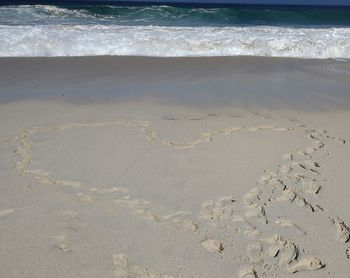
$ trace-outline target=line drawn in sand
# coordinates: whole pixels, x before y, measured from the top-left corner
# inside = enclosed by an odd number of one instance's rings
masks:
[[[297,132],[311,140],[311,144],[301,149],[282,155],[285,162],[279,165],[275,171],[265,171],[257,185],[244,195],[242,201],[244,205],[244,216],[235,214],[232,206],[238,201],[230,196],[224,196],[216,202],[208,201],[203,203],[199,218],[215,225],[223,221],[228,221],[244,224],[244,233],[252,242],[247,245],[247,254],[255,268],[249,271],[239,273],[239,277],[257,277],[257,273],[266,271],[259,264],[261,257],[268,255],[273,258],[278,258],[277,267],[285,266],[287,272],[294,273],[298,271],[313,270],[319,269],[325,266],[317,257],[308,258],[302,254],[296,244],[284,239],[279,234],[267,237],[256,227],[260,225],[275,225],[284,228],[293,228],[297,233],[307,234],[303,229],[289,220],[280,218],[274,221],[269,221],[266,209],[276,203],[292,203],[306,209],[312,213],[321,205],[313,204],[302,194],[316,196],[322,187],[318,184],[321,167],[320,162],[312,160],[313,154],[325,148],[325,139],[334,140],[340,144],[347,144],[346,140],[328,135],[327,131],[317,131],[307,128],[305,124],[294,121],[295,126],[284,127],[284,126],[265,125],[221,128],[199,134],[197,139],[187,142],[179,142],[160,138],[154,126],[149,121],[130,121],[123,119],[117,119],[96,123],[76,123],[47,127],[35,127],[26,129],[18,135],[6,141],[16,145],[15,154],[19,159],[14,166],[19,175],[30,175],[43,185],[54,185],[67,186],[80,191],[75,194],[80,201],[91,203],[96,199],[83,190],[96,194],[103,194],[112,192],[110,188],[103,190],[93,188],[79,181],[61,180],[54,180],[49,170],[39,169],[30,169],[32,157],[31,152],[33,148],[30,137],[37,132],[53,133],[69,129],[83,127],[124,126],[136,128],[143,134],[143,141],[150,144],[161,144],[179,150],[188,150],[213,142],[217,136],[230,136],[238,132],[257,132],[268,129],[272,132]],[[124,207],[137,214],[141,215],[143,219],[158,222],[164,222],[182,226],[189,230],[198,232],[202,236],[199,226],[188,218],[188,213],[183,214],[176,212],[165,215],[160,214],[145,200],[138,199],[130,196],[127,191],[121,192],[116,189],[117,194],[122,194],[121,198],[115,200],[115,204]],[[215,239],[209,239],[200,242],[207,251],[220,253],[224,251],[223,243]],[[346,242],[349,238],[349,230],[343,221],[337,219],[335,223],[339,241]]]

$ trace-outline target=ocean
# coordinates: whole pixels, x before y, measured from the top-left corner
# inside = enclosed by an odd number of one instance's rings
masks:
[[[350,59],[350,9],[340,8],[327,8],[257,7],[206,8],[155,6],[73,6],[22,5],[18,6],[0,6],[0,57],[90,56],[106,55],[176,57],[199,56],[264,56],[327,59]]]

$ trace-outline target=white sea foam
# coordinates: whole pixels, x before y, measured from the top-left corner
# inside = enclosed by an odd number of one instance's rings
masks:
[[[118,55],[160,56],[169,57],[194,56],[237,56],[241,55],[256,56],[290,57],[309,58],[350,58],[350,28],[304,28],[266,27],[262,26],[252,27],[175,27],[140,26],[97,25],[48,25],[18,26],[0,25],[0,56],[73,56]]]

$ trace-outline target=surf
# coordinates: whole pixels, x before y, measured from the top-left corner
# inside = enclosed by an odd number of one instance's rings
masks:
[[[70,6],[22,5],[0,7],[0,57],[20,57],[97,56],[103,55],[124,56],[188,57],[197,56],[253,56],[334,59],[350,59],[350,14],[348,10],[302,9],[247,9],[211,8],[181,8],[165,6],[148,6],[144,7],[126,6]]]

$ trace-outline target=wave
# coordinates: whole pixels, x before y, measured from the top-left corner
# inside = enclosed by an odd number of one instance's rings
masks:
[[[16,26],[0,25],[0,56],[5,57],[81,56],[112,55],[125,55],[171,57],[200,56],[260,56],[281,57],[314,58],[322,59],[329,58],[350,58],[350,28],[292,28],[263,26],[247,27],[174,27],[144,26],[94,25],[53,25],[31,26]]]
[[[36,5],[23,5],[19,6],[8,6],[0,7],[0,24],[7,25],[15,25],[76,24],[90,24],[141,25],[174,26],[192,27],[207,26],[216,27],[246,25],[295,26],[309,25],[318,26],[337,26],[339,27],[350,26],[350,9],[339,9],[315,8],[311,9],[299,8],[295,8],[291,9],[278,7],[266,8],[246,8],[242,7],[230,8],[191,8],[163,6],[78,6],[71,5],[67,6]]]

